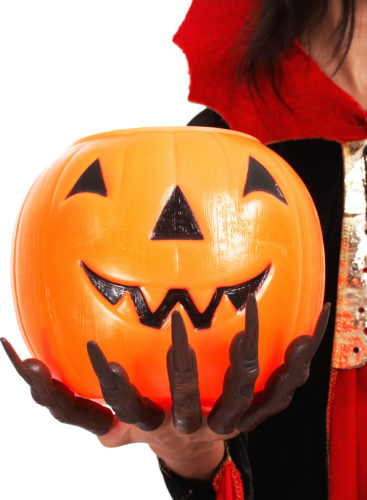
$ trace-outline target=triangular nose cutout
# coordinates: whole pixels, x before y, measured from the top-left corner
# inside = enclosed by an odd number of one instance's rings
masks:
[[[195,218],[189,205],[179,186],[176,186],[165,206],[160,216],[152,233],[151,240],[202,240],[203,237]]]

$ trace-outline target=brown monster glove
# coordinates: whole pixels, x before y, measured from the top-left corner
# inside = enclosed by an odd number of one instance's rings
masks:
[[[253,402],[254,387],[258,374],[258,316],[256,300],[254,294],[249,294],[246,304],[246,321],[245,330],[237,334],[231,342],[230,351],[230,365],[225,376],[222,395],[218,399],[208,417],[208,425],[215,433],[227,435],[236,430],[243,431],[250,431],[268,417],[281,411],[288,406],[295,390],[307,380],[311,361],[323,336],[329,316],[330,304],[324,306],[315,329],[313,336],[301,336],[292,341],[286,352],[285,363],[273,372],[264,390],[256,395]],[[108,432],[113,423],[113,413],[103,406],[89,400],[75,396],[65,385],[53,378],[44,363],[35,359],[21,361],[7,339],[1,338],[4,348],[18,373],[30,386],[32,395],[36,402],[48,408],[53,416],[62,422],[79,426],[101,436]],[[174,425],[179,432],[185,434],[193,433],[200,428],[202,420],[196,359],[193,349],[189,346],[185,327],[179,312],[172,312],[172,344],[167,354],[167,365],[172,401],[172,416]],[[164,419],[164,413],[161,407],[149,399],[141,396],[138,390],[130,383],[128,375],[118,363],[108,362],[96,342],[90,341],[87,346],[90,359],[99,381],[105,401],[113,410],[120,421],[135,425],[145,431],[151,431],[160,426]]]
[[[208,425],[215,433],[227,435],[237,430],[242,431],[252,430],[265,419],[285,409],[291,401],[295,389],[304,383],[309,376],[310,364],[325,331],[330,311],[330,303],[324,306],[312,336],[300,336],[293,340],[286,351],[285,363],[273,372],[264,390],[256,395],[253,401],[255,383],[258,375],[258,315],[256,297],[250,293],[246,302],[246,321],[245,330],[237,334],[231,342],[230,351],[230,365],[225,376],[222,395],[218,399],[208,417]],[[172,344],[167,354],[167,365],[172,401],[172,417],[174,425],[181,434],[188,434],[197,431],[202,424],[196,357],[194,351],[188,343],[187,335],[183,320],[178,312],[174,311],[172,315]],[[131,383],[125,371],[119,364],[107,361],[96,342],[88,342],[88,350],[91,362],[99,380],[105,400],[112,408],[120,420],[126,423],[134,424],[144,430],[153,430],[162,423],[164,416],[160,407],[147,398],[143,398]]]
[[[49,370],[43,362],[32,358],[22,361],[17,354],[11,345],[5,338],[1,338],[2,345],[16,370],[21,377],[29,384],[33,399],[39,404],[48,408],[51,413],[55,418],[63,423],[79,426],[97,435],[101,435],[105,434],[110,430],[113,420],[113,415],[111,410],[99,404],[84,398],[78,397],[62,383],[52,378]]]
[[[226,434],[231,433],[252,402],[254,387],[258,373],[257,347],[258,341],[258,314],[255,296],[251,294],[247,298],[246,330],[236,335],[231,344],[230,351],[231,366],[227,372],[222,396],[217,401],[208,418],[208,424],[215,433]],[[172,344],[167,353],[167,365],[172,401],[172,417],[175,428],[182,434],[189,434],[199,430],[202,422],[196,356],[192,348],[188,343],[187,333],[181,315],[176,310],[172,314]],[[88,351],[93,367],[98,377],[105,401],[110,405],[121,421],[136,425],[144,430],[154,430],[163,420],[162,410],[147,398],[142,398],[134,386],[130,384],[127,374],[119,364],[107,361],[96,342],[88,342]]]

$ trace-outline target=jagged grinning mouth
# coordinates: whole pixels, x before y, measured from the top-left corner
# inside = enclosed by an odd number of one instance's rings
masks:
[[[134,304],[141,323],[152,328],[160,329],[176,304],[179,303],[184,307],[194,326],[198,330],[210,328],[214,314],[223,296],[226,295],[239,312],[245,307],[247,297],[249,293],[257,293],[264,283],[269,273],[271,265],[268,265],[264,271],[254,278],[250,280],[234,286],[217,288],[207,308],[201,313],[195,305],[189,293],[186,289],[169,289],[160,306],[152,313],[139,286],[128,286],[121,284],[112,282],[103,278],[90,269],[82,260],[80,263],[89,279],[94,286],[108,302],[115,306],[126,292],[129,292]]]

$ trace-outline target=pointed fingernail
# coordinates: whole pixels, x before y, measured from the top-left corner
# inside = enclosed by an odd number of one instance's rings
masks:
[[[190,350],[188,342],[188,338],[186,330],[183,319],[181,315],[177,310],[172,313],[172,353],[175,369],[181,372],[190,370],[192,366],[191,359]]]

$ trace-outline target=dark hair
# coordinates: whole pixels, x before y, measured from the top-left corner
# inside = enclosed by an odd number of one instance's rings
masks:
[[[330,4],[329,0],[261,0],[255,7],[243,30],[239,42],[240,54],[237,74],[239,83],[246,79],[250,91],[254,90],[261,95],[258,83],[258,78],[260,74],[265,72],[269,75],[273,88],[280,99],[283,100],[278,91],[279,81],[281,77],[281,59],[295,38],[305,37],[309,45],[314,29],[319,26],[328,9]],[[341,0],[342,10],[338,24],[334,32],[335,43],[331,56],[335,56],[343,47],[342,55],[334,71],[334,75],[342,64],[350,47],[353,35],[355,22],[355,0]]]

